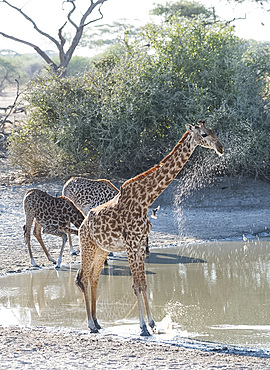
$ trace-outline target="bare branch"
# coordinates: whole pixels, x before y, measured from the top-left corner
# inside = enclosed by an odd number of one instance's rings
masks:
[[[8,107],[9,111],[1,121],[0,120],[1,126],[1,130],[3,130],[5,124],[8,120],[9,117],[14,110],[16,106],[17,102],[18,99],[20,95],[19,88],[19,83],[18,79],[15,79],[17,86],[17,90],[15,99],[13,103],[13,104]]]
[[[244,17],[240,17],[234,18],[231,20],[225,22],[226,26],[227,25],[237,20],[245,20],[246,18],[246,13]]]
[[[0,32],[0,36],[1,35],[14,41],[24,44],[33,48],[48,64],[53,66],[54,70],[56,68],[57,70],[57,65],[53,62],[49,56],[36,45],[27,41],[19,39],[10,35],[8,35],[2,32]]]
[[[42,35],[47,38],[55,44],[58,49],[59,49],[60,46],[58,41],[54,38],[48,34],[39,29],[34,21],[25,13],[19,8],[11,4],[7,1],[6,0],[2,0],[0,1],[6,4],[10,7],[14,9],[20,13],[25,19],[31,23],[36,31]]]
[[[103,15],[101,11],[101,7],[106,0],[87,0],[90,4],[88,8],[82,16],[78,26],[72,19],[72,15],[76,10],[75,0],[63,0],[63,4],[66,3],[71,3],[72,7],[67,16],[67,20],[64,24],[58,31],[59,41],[45,32],[39,29],[35,22],[21,9],[11,4],[6,0],[0,0],[0,3],[4,3],[21,14],[25,19],[31,23],[36,31],[40,34],[48,39],[55,44],[59,52],[60,63],[57,65],[53,62],[49,56],[36,45],[30,42],[26,41],[20,39],[4,33],[0,31],[0,35],[5,37],[32,47],[47,63],[53,67],[54,71],[58,71],[60,76],[64,76],[65,72],[63,72],[68,65],[74,52],[80,41],[85,27],[90,24],[99,20],[103,18]],[[76,29],[75,34],[66,53],[64,50],[64,45],[66,44],[66,40],[63,34],[63,30],[67,23],[68,22]],[[101,16],[96,19],[87,21],[88,18],[95,9],[98,6],[98,11]],[[60,69],[62,71],[60,74]]]
[[[77,31],[78,27],[75,23],[71,18],[72,13],[75,11],[76,7],[73,0],[65,0],[67,1],[63,1],[66,2],[70,3],[72,4],[72,8],[68,14],[67,17],[69,21],[71,24],[72,25],[74,26]]]
[[[103,13],[101,12],[101,8],[102,4],[100,4],[98,11],[100,13],[100,17],[90,21],[88,23],[84,24],[84,27],[88,26],[90,24],[99,20],[103,19]]]
[[[80,25],[77,30],[76,34],[73,39],[71,45],[66,54],[67,58],[71,58],[71,57],[81,38],[83,31],[84,28],[91,23],[101,19],[103,18],[103,14],[102,14],[100,9],[103,4],[103,3],[108,0],[97,0],[94,4],[94,2],[95,1],[91,0],[91,4],[84,14],[83,15],[80,22]],[[85,21],[88,17],[99,4],[99,12],[101,15],[101,17],[97,19],[87,22]],[[68,0],[66,1],[74,3],[75,0]]]
[[[89,24],[93,22],[103,18],[103,16],[100,10],[101,7],[106,0],[97,0],[94,4],[93,0],[91,0],[91,4],[84,14],[83,15],[80,22],[80,26],[83,27],[84,27]],[[102,17],[95,20],[88,22],[86,22],[86,21],[88,17],[92,12],[99,4],[99,11]],[[74,1],[76,0],[71,0]]]

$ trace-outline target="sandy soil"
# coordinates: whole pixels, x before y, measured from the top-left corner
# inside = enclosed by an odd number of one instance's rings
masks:
[[[80,368],[111,369],[154,369],[158,368],[171,369],[212,369],[216,368],[231,369],[270,369],[270,359],[234,355],[227,352],[208,352],[167,345],[160,345],[147,341],[133,340],[121,340],[112,336],[96,335],[61,329],[6,327],[0,327],[0,369],[64,369]],[[175,180],[153,205],[161,205],[157,220],[152,220],[153,227],[150,236],[150,246],[184,243],[193,240],[210,240],[228,238],[241,238],[245,235],[258,235],[262,237],[267,234],[270,227],[270,183],[244,179],[218,179],[215,184],[197,191],[187,198],[179,197],[179,181]],[[0,189],[0,249],[1,253],[0,274],[19,273],[32,269],[23,237],[22,228],[24,221],[22,200],[27,188],[38,187],[49,192],[53,195],[60,195],[63,182],[43,182],[28,184],[7,184],[2,178]],[[58,258],[60,239],[45,236],[44,239],[54,257]],[[38,264],[46,266],[50,265],[38,244],[33,240],[34,255]],[[70,257],[67,248],[64,254],[63,263],[79,262],[79,256]],[[74,239],[77,248],[78,241]]]

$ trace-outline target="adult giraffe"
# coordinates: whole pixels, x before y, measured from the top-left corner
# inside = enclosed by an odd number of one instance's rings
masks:
[[[150,311],[146,290],[145,269],[144,265],[146,240],[150,231],[151,225],[148,220],[147,211],[156,198],[164,191],[177,175],[198,145],[215,150],[219,155],[223,155],[223,147],[210,128],[206,127],[204,121],[199,121],[195,126],[187,125],[187,131],[171,152],[158,164],[141,174],[127,181],[122,185],[120,193],[110,201],[90,210],[79,230],[79,235],[81,254],[81,269],[77,272],[76,283],[83,292],[88,320],[88,326],[92,332],[97,332],[100,328],[96,315],[97,285],[102,268],[109,252],[126,251],[133,280],[133,287],[138,303],[140,321],[141,335],[146,336],[150,335],[144,319],[143,310],[143,298],[149,325],[155,332],[155,324]],[[91,287],[91,310],[88,292],[89,279]]]

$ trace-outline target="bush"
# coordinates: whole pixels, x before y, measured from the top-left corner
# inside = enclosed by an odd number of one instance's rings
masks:
[[[147,169],[167,154],[184,132],[186,123],[193,123],[200,119],[206,118],[225,146],[225,154],[222,161],[207,151],[207,161],[212,160],[206,170],[226,174],[239,174],[246,173],[255,176],[269,176],[270,171],[269,160],[270,153],[269,136],[269,49],[268,45],[247,43],[234,36],[232,28],[224,25],[206,25],[198,20],[188,20],[183,18],[180,23],[176,20],[160,25],[149,25],[144,28],[140,40],[132,45],[128,45],[120,52],[103,55],[92,63],[89,73],[81,77],[61,79],[56,77],[40,78],[30,84],[26,98],[31,107],[30,120],[21,132],[10,139],[10,152],[14,161],[17,163],[15,146],[27,139],[29,147],[35,151],[35,145],[29,144],[37,139],[33,132],[37,132],[47,139],[44,142],[50,156],[54,156],[51,162],[61,171],[76,173],[88,172],[97,176],[115,176],[129,177]],[[189,161],[189,165],[198,159],[205,162],[205,150],[196,150],[193,161]],[[20,166],[28,171],[31,166],[26,156]],[[42,173],[52,173],[50,163],[45,162]],[[150,44],[150,49],[144,46]]]

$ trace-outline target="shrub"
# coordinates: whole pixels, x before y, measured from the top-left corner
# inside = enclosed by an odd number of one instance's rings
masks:
[[[115,176],[129,177],[149,168],[167,154],[181,136],[185,129],[185,124],[206,118],[225,146],[225,154],[221,161],[208,152],[206,171],[212,171],[224,174],[249,174],[255,176],[269,176],[270,171],[269,160],[270,155],[269,134],[269,49],[268,45],[247,43],[234,36],[232,28],[224,25],[206,25],[198,20],[181,19],[181,23],[172,20],[162,25],[149,25],[143,29],[141,38],[132,45],[128,45],[120,52],[104,55],[93,62],[89,71],[85,76],[62,79],[56,77],[40,78],[29,85],[27,96],[31,109],[29,122],[21,132],[10,139],[10,152],[15,163],[17,154],[14,146],[27,141],[29,147],[35,151],[35,145],[29,144],[37,139],[33,132],[37,132],[44,138],[45,148],[53,158],[51,162],[59,165],[57,168],[74,173],[88,172],[97,176]],[[198,160],[205,162],[205,150],[197,150],[187,168]],[[20,166],[28,171],[31,166],[26,156]],[[50,163],[45,161],[43,173],[51,173]],[[150,44],[150,49],[144,46]]]

